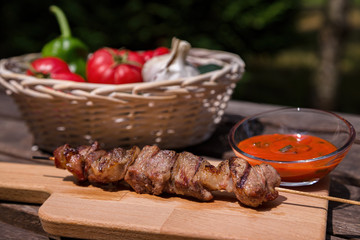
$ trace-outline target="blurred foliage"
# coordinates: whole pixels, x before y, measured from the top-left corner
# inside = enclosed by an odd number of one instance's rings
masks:
[[[234,93],[233,98],[250,101],[292,106],[311,107],[310,99],[313,75],[317,62],[317,29],[313,28],[309,31],[299,31],[299,15],[303,14],[305,8],[310,15],[310,20],[315,18],[315,23],[304,23],[304,25],[318,25],[319,12],[325,0],[305,0],[299,1],[279,0],[275,1],[259,0],[198,0],[166,1],[126,0],[118,1],[104,0],[100,1],[90,0],[41,0],[35,1],[23,0],[21,1],[1,1],[0,16],[1,35],[0,42],[0,58],[2,58],[40,51],[43,45],[60,34],[56,19],[49,11],[49,6],[55,4],[62,8],[67,16],[74,35],[87,43],[92,52],[103,46],[119,48],[124,47],[135,50],[150,49],[161,45],[169,46],[173,36],[189,41],[195,47],[222,50],[239,54],[246,62],[246,72]],[[343,72],[339,92],[339,101],[336,110],[360,113],[360,95],[356,93],[357,79],[359,68],[355,67],[351,71]],[[352,62],[360,61],[359,54],[351,58]],[[313,18],[311,14],[316,7],[318,16]],[[352,54],[356,51],[346,50]]]
[[[273,53],[284,47],[295,43],[294,23],[298,4],[297,1],[279,0],[275,1],[257,0],[231,0],[215,1],[207,0],[157,1],[135,0],[127,1],[95,0],[81,1],[62,0],[58,1],[40,0],[38,1],[2,1],[1,5],[0,20],[2,35],[0,47],[0,58],[33,52],[38,52],[45,43],[59,35],[59,30],[54,16],[49,12],[48,7],[53,4],[57,5],[63,9],[67,16],[74,35],[87,43],[92,51],[103,46],[116,47],[125,47],[136,50],[154,48],[160,45],[169,46],[173,36],[189,41],[194,47],[198,47],[230,51],[242,55],[261,52]]]

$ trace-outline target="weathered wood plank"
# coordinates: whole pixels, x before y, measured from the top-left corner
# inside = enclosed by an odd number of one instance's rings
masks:
[[[18,109],[18,108],[13,100],[10,96],[6,94],[4,89],[1,84],[0,87],[0,117],[10,118],[15,119],[21,120],[21,115]]]
[[[360,210],[359,206],[339,203],[337,202],[329,202],[328,223],[328,234],[334,235],[339,237],[343,237],[345,236],[353,238],[360,238]],[[330,195],[333,196],[342,198],[355,200],[360,201],[360,189],[358,186],[354,186],[342,183],[342,179],[337,177],[333,177],[330,186]]]
[[[22,239],[41,240],[48,240],[49,238],[48,236],[40,234],[35,233],[31,231],[20,228],[0,221],[0,240],[18,239]]]
[[[38,216],[38,212],[39,206],[35,205],[29,205],[14,203],[10,203],[0,202],[0,233],[1,231],[0,238],[3,239],[48,239],[47,234],[42,227]]]

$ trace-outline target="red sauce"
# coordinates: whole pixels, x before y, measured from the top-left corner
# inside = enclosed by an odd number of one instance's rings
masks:
[[[298,163],[292,163],[293,161],[317,158],[333,152],[337,149],[334,145],[327,141],[318,137],[307,135],[270,134],[272,135],[260,135],[249,138],[238,143],[238,148],[244,152],[259,158],[271,160],[281,161],[284,163],[270,163],[279,173],[283,181],[290,182],[297,182],[308,181],[321,178],[327,174],[334,168],[335,168],[344,156],[344,153],[340,156],[335,156],[321,160]],[[245,156],[238,152],[237,155],[244,158],[249,161],[250,164],[255,165],[259,164],[262,162]]]
[[[270,135],[261,135],[252,137],[242,141],[238,144],[238,148],[244,152],[252,155],[257,157],[271,160],[284,161],[289,161],[309,159],[316,158],[323,156],[335,151],[337,149],[334,145],[329,142],[318,137],[307,135],[297,135],[275,134]]]

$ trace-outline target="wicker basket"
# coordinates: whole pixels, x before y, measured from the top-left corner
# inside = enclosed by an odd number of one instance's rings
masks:
[[[197,66],[201,65],[214,64],[221,66],[220,70],[211,71],[194,77],[168,81],[117,85],[82,83],[49,79],[40,79],[25,75],[24,72],[30,61],[41,56],[37,54],[32,54],[0,60],[0,83],[6,88],[6,92],[14,98],[34,138],[34,144],[44,151],[53,151],[57,146],[67,143],[72,145],[89,144],[96,140],[105,148],[111,148],[117,146],[127,147],[133,145],[143,146],[147,144],[157,144],[160,148],[176,149],[200,143],[210,137],[220,121],[237,81],[241,78],[244,71],[244,63],[239,56],[231,53],[202,49],[191,49],[187,60]]]

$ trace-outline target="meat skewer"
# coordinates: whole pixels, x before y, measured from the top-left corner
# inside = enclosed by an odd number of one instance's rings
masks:
[[[216,167],[208,164],[206,168],[211,174],[208,174],[207,180],[209,189],[211,190],[224,189],[231,192],[233,188],[226,188],[225,185],[228,186],[229,185],[224,184],[224,180],[228,177],[229,173],[227,172],[229,167],[227,159],[226,161],[222,162]],[[274,189],[279,192],[282,192],[294,194],[310,197],[322,199],[349,204],[360,205],[360,202],[352,200],[328,196],[321,195],[290,189],[278,187],[276,183]],[[33,156],[34,159],[49,159],[54,161],[58,164],[55,160],[55,157],[47,157]],[[82,148],[91,149],[85,146],[69,151],[73,152],[80,151],[79,154],[83,154],[87,151],[81,151]],[[59,153],[61,157],[61,148],[63,148],[62,150],[68,149],[67,152],[71,149],[67,144],[67,148],[65,145],[57,149],[58,155]],[[71,171],[79,181],[84,181],[84,179],[80,178],[76,171],[69,170]],[[72,169],[72,167],[76,161],[73,160],[67,168]],[[66,162],[65,165],[57,166],[60,168],[67,169]],[[69,153],[63,152],[65,158],[63,161],[67,162],[65,155],[68,156]],[[157,195],[162,193],[161,192],[155,191],[153,192]],[[81,170],[81,164],[79,174],[84,170]],[[121,179],[124,177],[119,177],[117,178]],[[97,145],[96,142],[93,146]],[[137,148],[135,148],[135,149],[137,153]],[[109,182],[115,182],[110,180]],[[106,183],[107,181],[101,181]],[[213,188],[209,187],[213,185]],[[132,161],[129,161],[128,164]],[[110,175],[111,176],[110,172],[108,172]],[[117,175],[116,173],[112,174]],[[98,148],[98,146],[95,147]],[[59,159],[56,160],[59,161]]]
[[[158,195],[162,193],[178,194],[193,197],[202,201],[208,201],[213,198],[212,191],[223,190],[234,193],[237,199],[243,204],[252,207],[256,207],[266,202],[276,199],[278,195],[276,188],[280,185],[280,176],[273,167],[267,164],[263,164],[252,167],[247,161],[236,157],[223,161],[217,166],[212,165],[207,160],[188,152],[179,153],[169,150],[161,150],[156,146],[146,146],[141,149],[135,146],[129,149],[117,148],[107,151],[100,149],[96,141],[93,145],[74,148],[66,144],[57,148],[54,152],[54,161],[57,168],[66,169],[73,174],[79,182],[87,181],[91,183],[116,183],[124,180],[139,194],[144,193]]]

